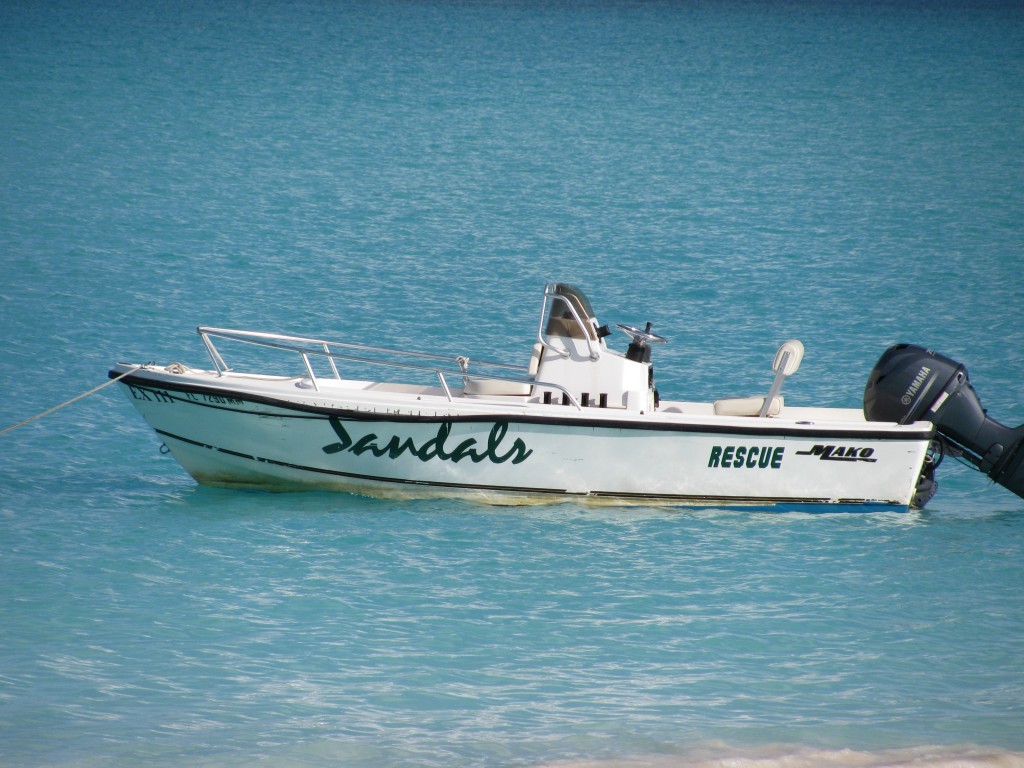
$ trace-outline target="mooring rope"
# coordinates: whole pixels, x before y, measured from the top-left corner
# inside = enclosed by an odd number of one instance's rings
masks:
[[[142,365],[135,365],[131,370],[127,371],[88,391],[78,395],[58,405],[13,425],[0,431],[0,435],[4,434],[50,414],[97,392],[119,381],[143,367]]]

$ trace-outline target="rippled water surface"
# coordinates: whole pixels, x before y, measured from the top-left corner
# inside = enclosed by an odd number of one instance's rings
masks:
[[[671,343],[657,350],[658,386],[667,398],[706,399],[765,390],[776,345],[800,337],[808,354],[786,386],[787,403],[859,407],[870,366],[895,341],[922,343],[964,362],[989,414],[1010,426],[1023,423],[1024,11],[1013,3],[508,2],[74,3],[15,0],[0,7],[0,384],[0,429],[100,385],[116,360],[206,363],[196,324],[325,335],[523,363],[533,339],[543,283],[559,279],[583,286],[604,323],[653,324]],[[1024,766],[1024,501],[948,458],[939,471],[940,491],[925,512],[858,515],[553,506],[516,509],[441,502],[384,502],[340,495],[231,492],[195,486],[123,399],[112,387],[0,437],[0,766],[713,766]]]

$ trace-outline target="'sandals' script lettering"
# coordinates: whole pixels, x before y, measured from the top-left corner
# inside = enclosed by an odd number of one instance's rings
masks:
[[[517,437],[506,452],[501,453],[501,446],[508,429],[507,423],[495,423],[489,432],[485,446],[481,446],[476,438],[465,439],[450,449],[447,445],[452,429],[452,422],[442,422],[438,427],[436,435],[417,445],[412,438],[396,435],[381,437],[374,433],[369,433],[357,438],[350,436],[340,418],[332,416],[328,420],[340,441],[322,447],[325,453],[332,454],[346,451],[357,456],[369,452],[378,457],[386,457],[395,460],[407,452],[424,462],[434,459],[456,463],[467,458],[476,463],[488,460],[498,465],[510,460],[512,464],[518,464],[526,460],[533,452]]]

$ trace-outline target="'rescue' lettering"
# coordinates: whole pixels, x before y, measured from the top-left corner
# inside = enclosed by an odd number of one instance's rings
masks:
[[[777,469],[781,468],[785,450],[783,446],[713,446],[710,453],[708,467],[715,468]]]

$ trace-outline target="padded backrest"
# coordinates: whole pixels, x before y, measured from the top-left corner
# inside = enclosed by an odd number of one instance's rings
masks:
[[[543,345],[538,342],[534,344],[528,368],[528,374],[535,377],[538,372],[543,350]]]
[[[793,373],[798,369],[804,353],[804,345],[798,340],[790,340],[783,343],[779,348],[773,362],[773,369],[776,374],[772,385],[758,415],[763,418],[769,415],[770,408],[780,391],[785,378]]]
[[[804,353],[804,345],[798,340],[788,340],[781,345],[776,354],[773,364],[773,370],[777,373],[781,372],[783,376],[789,376],[796,372],[802,360]],[[784,371],[779,369],[785,364]]]

